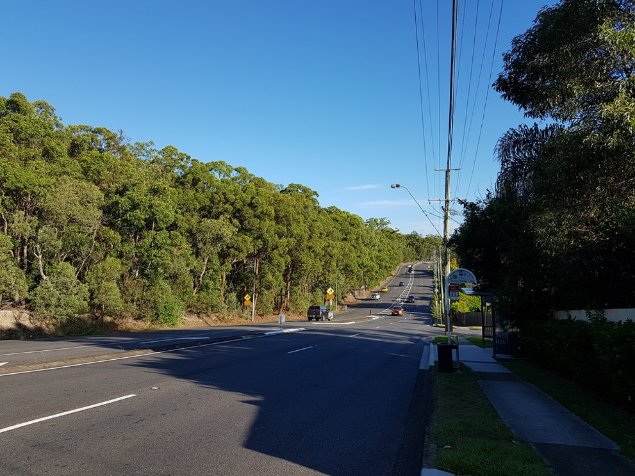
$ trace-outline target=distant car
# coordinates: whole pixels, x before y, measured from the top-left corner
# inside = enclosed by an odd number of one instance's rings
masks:
[[[415,303],[415,299],[414,296],[408,296],[405,302],[408,303]]]
[[[402,281],[400,281],[399,284],[399,286],[404,286],[404,282]]]
[[[379,300],[381,297],[380,293],[376,292],[374,293],[372,293],[371,299],[374,300]]]
[[[388,287],[382,287],[381,290],[381,292],[388,292]]]
[[[396,315],[400,316],[403,315],[403,308],[400,306],[394,306],[391,311],[391,315]]]

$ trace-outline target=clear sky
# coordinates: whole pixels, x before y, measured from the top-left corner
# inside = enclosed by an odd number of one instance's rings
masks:
[[[387,218],[400,232],[436,233],[407,191],[390,189],[391,182],[405,185],[427,212],[439,214],[438,203],[427,200],[443,197],[443,173],[433,170],[445,166],[447,147],[450,47],[451,0],[114,0],[98,2],[82,0],[6,0],[0,1],[2,58],[0,93],[3,97],[20,90],[31,100],[44,99],[54,106],[65,124],[85,124],[123,131],[131,141],[153,141],[158,149],[169,144],[203,162],[221,160],[278,184],[301,183],[318,192],[321,206],[335,206],[365,218]],[[501,53],[510,49],[511,39],[529,28],[541,6],[555,4],[553,0],[504,0],[498,36],[497,31],[501,0],[460,0],[453,168],[461,165],[462,171],[453,173],[452,195],[473,200],[493,188],[498,166],[493,153],[497,139],[508,129],[526,121],[520,112],[489,87],[502,67]],[[418,76],[415,6],[418,29],[421,83]],[[442,232],[441,219],[434,218],[436,228]]]

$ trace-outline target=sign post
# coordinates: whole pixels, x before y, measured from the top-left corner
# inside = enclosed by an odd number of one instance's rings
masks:
[[[244,297],[244,307],[246,308],[250,306],[251,306],[251,296],[248,294],[247,293]]]
[[[326,291],[326,300],[329,301],[329,307],[332,307],[333,301],[334,297],[335,299],[334,291],[330,286]]]

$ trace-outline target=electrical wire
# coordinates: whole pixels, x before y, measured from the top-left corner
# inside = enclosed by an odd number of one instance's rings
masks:
[[[474,18],[473,35],[472,42],[469,79],[467,93],[465,99],[465,111],[462,131],[461,152],[461,157],[463,157],[465,151],[467,136],[466,132],[469,107],[469,102],[471,95],[473,75],[473,70],[476,47],[476,39],[478,27],[480,0],[477,0]]]
[[[496,34],[493,48],[488,81],[488,87],[486,91],[485,101],[479,129],[479,133],[475,150],[466,196],[469,192],[471,185],[477,156],[480,143],[486,110],[487,106],[487,102],[489,94],[492,75],[494,61],[500,30],[501,19],[502,17],[504,0],[501,0],[499,11]]]
[[[417,16],[417,0],[413,0],[413,11],[415,27],[416,47],[417,59],[418,81],[420,115],[422,134],[424,158],[424,166],[426,185],[426,191],[428,198],[430,195],[428,174],[427,151],[425,133],[424,108],[423,103],[422,82],[421,67],[419,41],[419,32]]]
[[[426,38],[425,17],[423,13],[423,7],[421,1],[423,0],[419,0],[419,10],[421,13],[421,21],[422,39],[423,55],[424,67],[426,82],[426,88],[428,109],[428,121],[430,136],[430,142],[432,150],[433,159],[433,163],[436,164],[436,159],[437,155],[435,146],[432,116],[431,98],[430,89],[430,80],[428,74],[428,65],[427,56],[428,56],[426,44]],[[428,194],[428,201],[430,197]]]

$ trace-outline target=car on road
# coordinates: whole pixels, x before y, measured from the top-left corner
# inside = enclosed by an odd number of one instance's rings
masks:
[[[408,296],[405,301],[407,303],[415,303],[415,299],[414,296]]]
[[[394,306],[391,311],[391,315],[396,315],[400,316],[403,315],[403,308],[400,306]]]
[[[400,281],[399,284],[399,286],[404,286],[405,285],[403,281]]]
[[[383,292],[388,292],[388,287],[382,287],[380,291]]]
[[[333,313],[328,307],[315,305],[316,306],[310,306],[307,313],[308,322],[314,319],[317,321],[322,321],[326,319],[330,321],[333,319]]]
[[[373,294],[372,292],[371,299],[374,300],[379,300],[381,297],[380,293],[376,292],[374,292]]]

